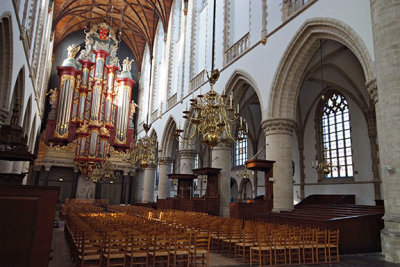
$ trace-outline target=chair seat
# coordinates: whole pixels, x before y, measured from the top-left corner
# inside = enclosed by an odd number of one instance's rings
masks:
[[[102,255],[106,258],[113,258],[111,259],[118,258],[123,258],[127,255],[125,253],[111,254],[105,253]]]
[[[83,259],[86,260],[96,260],[100,259],[100,254],[94,254],[92,255],[84,255]],[[78,258],[81,259],[82,259],[82,255],[78,255]]]
[[[128,254],[127,252],[127,256],[132,257],[147,257],[148,254],[145,252],[132,252],[134,253],[129,252]]]
[[[186,255],[190,253],[186,250],[181,250],[183,251],[175,251],[177,252],[171,251],[170,254],[175,255],[173,254],[180,255]]]
[[[263,250],[269,250],[272,248],[268,247],[252,247],[249,249],[254,250],[260,251]]]
[[[196,254],[205,254],[209,252],[205,249],[197,249],[196,252]],[[195,250],[193,249],[192,248],[191,253],[195,253]]]
[[[235,244],[237,245],[235,246],[238,246],[251,247],[255,245],[254,243],[246,243],[240,242]]]
[[[165,251],[156,251],[148,253],[153,256],[168,256],[169,254],[169,252]]]

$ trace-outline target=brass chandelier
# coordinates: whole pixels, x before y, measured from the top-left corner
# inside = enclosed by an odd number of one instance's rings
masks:
[[[191,140],[199,133],[202,138],[201,142],[212,148],[217,145],[219,141],[226,141],[229,139],[235,141],[239,138],[234,138],[231,133],[231,128],[239,117],[239,103],[236,109],[233,108],[232,103],[232,93],[230,96],[230,100],[229,105],[225,104],[227,97],[226,95],[221,95],[214,91],[214,85],[220,75],[218,69],[216,69],[211,72],[211,77],[209,77],[210,89],[205,95],[200,94],[195,98],[190,99],[192,111],[185,109],[183,118],[192,124],[192,130],[188,137],[183,136],[184,130],[179,127],[176,131],[175,136],[178,137],[187,142]],[[240,130],[246,130],[243,126],[243,119],[241,119]]]
[[[188,142],[196,137],[197,132],[202,143],[206,144],[211,149],[217,145],[220,141],[224,142],[230,139],[233,141],[240,139],[240,137],[234,138],[231,133],[231,129],[239,117],[239,103],[236,109],[233,108],[232,103],[233,96],[231,92],[230,97],[229,106],[227,103],[227,95],[221,95],[214,91],[214,86],[220,75],[219,69],[214,69],[215,22],[215,10],[216,1],[214,0],[212,50],[212,66],[211,77],[207,74],[210,85],[210,90],[204,95],[200,94],[195,98],[190,99],[192,111],[186,107],[183,118],[192,125],[192,130],[188,135],[184,136],[184,131],[179,125],[174,134],[178,140],[180,139],[184,142]],[[243,120],[241,117],[240,122],[240,130],[245,130],[243,126]],[[247,129],[247,123],[245,123]]]
[[[151,126],[146,123],[143,126],[146,133],[145,135],[137,140],[137,144],[133,142],[130,148],[129,153],[130,151],[130,156],[129,160],[132,165],[139,165],[143,169],[147,168],[150,164],[154,164],[156,160],[157,138],[148,136],[148,132]]]
[[[333,167],[332,163],[327,161],[327,149],[325,146],[324,151],[324,160],[321,162],[316,161],[312,161],[312,168],[316,169],[318,173],[320,173],[329,174],[334,166]]]

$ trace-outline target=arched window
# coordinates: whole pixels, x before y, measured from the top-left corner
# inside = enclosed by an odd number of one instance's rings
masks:
[[[332,163],[333,167],[330,173],[326,175],[326,178],[340,178],[353,177],[353,166],[352,151],[351,132],[350,117],[347,99],[343,95],[336,91],[334,91],[327,95],[327,98],[321,103],[320,107],[322,107],[320,124],[321,122],[321,144],[320,159],[325,160]]]
[[[247,145],[248,145],[246,132],[244,130],[240,129],[237,133],[237,137],[240,139],[235,143],[234,158],[234,164],[235,166],[239,166],[244,165],[246,160],[247,160]]]

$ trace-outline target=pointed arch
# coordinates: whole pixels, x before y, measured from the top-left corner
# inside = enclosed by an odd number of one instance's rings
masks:
[[[367,82],[374,78],[372,60],[367,48],[360,36],[348,25],[335,19],[321,18],[314,18],[306,21],[300,28],[291,41],[283,56],[275,74],[269,99],[268,113],[265,119],[284,118],[296,120],[297,99],[301,88],[304,72],[307,65],[319,47],[317,39],[328,39],[336,41],[346,46],[352,51],[359,61],[362,67]]]
[[[22,112],[22,108],[20,109],[22,114],[23,113],[24,113],[23,124],[22,123],[23,130],[23,134],[24,136],[27,135],[31,126],[32,107],[32,95],[30,95],[26,106],[24,112]]]
[[[19,113],[18,116],[18,125],[22,125],[22,117],[24,105],[25,85],[25,67],[23,66],[19,72],[14,86],[13,95],[10,108],[9,109],[9,114],[12,114],[13,110],[13,109],[17,104],[18,106]],[[11,117],[12,116],[9,116],[9,122]]]
[[[259,101],[260,103],[263,101],[260,101],[261,97],[260,91],[258,86],[255,80],[249,73],[243,70],[236,69],[232,74],[225,86],[224,91],[225,94],[228,94],[236,88],[241,86],[244,82],[250,85],[254,90],[255,91]]]
[[[9,101],[11,94],[11,85],[13,60],[13,38],[12,27],[11,14],[6,13],[1,16],[0,25],[0,90],[0,120],[4,122],[9,114],[10,105]]]
[[[164,157],[172,157],[173,151],[173,146],[175,139],[174,135],[177,125],[173,117],[171,115],[168,119],[164,129],[164,131],[161,142],[160,149],[161,150]]]
[[[33,121],[30,130],[31,128],[30,135],[28,137],[28,150],[32,152],[34,152],[33,151],[35,147],[35,142],[37,138],[36,138],[38,133],[37,128],[37,121],[36,123],[37,118],[37,114],[36,113],[33,117]]]

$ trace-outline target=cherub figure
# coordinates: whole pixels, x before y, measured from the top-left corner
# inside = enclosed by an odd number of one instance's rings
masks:
[[[57,97],[58,93],[57,88],[53,88],[55,89],[50,89],[50,91],[46,94],[47,95],[45,96],[50,95],[49,100],[50,103],[52,107],[55,107],[57,101]]]
[[[133,102],[135,101],[131,101],[130,108],[130,113],[132,117],[134,115],[136,111],[136,107],[137,107],[139,106],[135,103]]]
[[[68,58],[71,59],[75,59],[76,54],[79,52],[80,48],[80,46],[75,46],[77,45],[73,44],[69,46],[68,45],[67,51],[68,49]]]
[[[134,60],[133,59],[131,60],[130,61],[128,57],[126,57],[123,61],[123,71],[131,71],[131,64]]]

